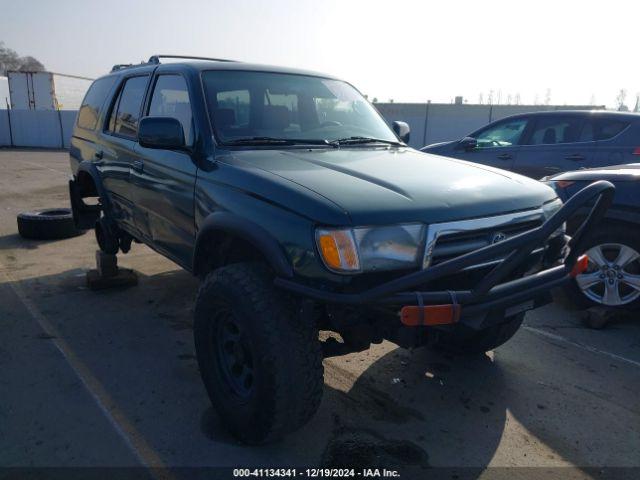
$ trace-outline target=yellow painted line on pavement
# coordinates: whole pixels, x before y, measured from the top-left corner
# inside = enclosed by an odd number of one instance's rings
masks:
[[[158,453],[151,447],[140,433],[117,406],[105,388],[90,370],[74,352],[55,327],[46,317],[24,291],[18,280],[13,277],[0,259],[1,273],[16,296],[24,306],[32,317],[47,334],[53,337],[51,340],[57,349],[61,353],[94,400],[99,408],[119,435],[138,459],[142,465],[146,467],[153,477],[159,480],[174,480],[175,478],[169,471]]]

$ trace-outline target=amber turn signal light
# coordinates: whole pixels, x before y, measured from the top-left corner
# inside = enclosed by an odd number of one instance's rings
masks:
[[[326,266],[335,271],[354,272],[360,269],[359,259],[354,239],[350,229],[342,230],[319,229],[317,233],[317,241],[320,253]]]
[[[460,305],[445,304],[443,305],[413,306],[404,306],[401,310],[401,322],[407,326],[429,326],[451,324],[459,321],[461,308]]]

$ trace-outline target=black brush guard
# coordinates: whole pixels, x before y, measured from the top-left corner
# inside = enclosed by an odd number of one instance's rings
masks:
[[[507,308],[538,297],[570,280],[570,274],[580,254],[584,253],[584,246],[587,234],[603,217],[613,200],[615,187],[608,181],[597,181],[584,188],[568,200],[562,208],[540,226],[506,240],[448,260],[429,268],[403,276],[358,293],[341,293],[322,290],[283,278],[275,278],[276,286],[316,300],[332,303],[356,305],[375,304],[402,305],[416,305],[421,303],[425,305],[451,304],[453,300],[461,306],[461,322],[468,323],[475,328],[486,327],[481,318],[488,312]],[[526,261],[535,249],[545,244],[548,238],[580,209],[585,207],[595,201],[588,215],[567,244],[569,251],[562,264],[524,277],[502,283],[511,273]],[[472,290],[446,291],[415,291],[417,287],[458,272],[465,268],[486,262],[501,256],[505,256]]]

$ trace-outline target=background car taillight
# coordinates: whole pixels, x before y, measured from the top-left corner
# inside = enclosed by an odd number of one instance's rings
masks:
[[[559,181],[555,181],[555,185],[557,188],[564,189],[575,183],[574,181],[562,180],[557,180]]]
[[[636,147],[633,151],[632,154],[635,155],[640,155],[640,147]]]

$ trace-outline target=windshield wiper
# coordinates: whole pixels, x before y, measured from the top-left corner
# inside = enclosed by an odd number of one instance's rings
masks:
[[[283,138],[260,136],[253,137],[237,138],[224,143],[228,145],[331,145],[329,141],[325,139],[305,139]]]
[[[378,143],[401,146],[405,144],[397,141],[391,141],[387,140],[368,137],[356,136],[349,137],[333,140],[328,143],[338,146],[339,145],[359,144]]]

